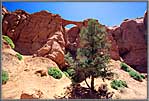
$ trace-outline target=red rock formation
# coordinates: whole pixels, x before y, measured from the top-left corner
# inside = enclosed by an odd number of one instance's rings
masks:
[[[76,56],[76,52],[79,45],[79,38],[80,28],[75,26],[76,27],[73,27],[67,31],[66,36],[67,41],[65,42],[67,42],[66,46],[66,50],[70,52],[74,58]]]
[[[14,49],[22,54],[27,55],[36,54],[36,56],[42,56],[47,57],[53,60],[61,67],[65,66],[64,55],[66,44],[65,33],[65,29],[64,27],[68,24],[75,24],[81,27],[82,26],[82,22],[70,21],[62,19],[59,15],[50,13],[46,11],[41,11],[36,13],[30,14],[29,14],[22,10],[16,10],[15,12],[9,13],[3,13],[5,16],[3,20],[2,30],[4,35],[7,35],[14,41],[16,48]]]
[[[36,54],[36,56],[42,56],[47,57],[51,59],[57,63],[61,68],[65,65],[64,56],[65,48],[72,52],[73,53],[75,53],[76,49],[77,46],[78,48],[79,40],[78,35],[82,26],[86,26],[88,21],[88,19],[83,21],[84,22],[79,22],[66,20],[61,18],[59,15],[50,13],[46,11],[41,11],[36,13],[30,14],[29,14],[22,10],[15,10],[17,11],[10,13],[3,6],[2,10],[4,17],[2,23],[2,31],[4,35],[9,35],[7,36],[11,37],[14,42],[16,47],[15,50],[23,54],[27,55]],[[110,53],[112,58],[116,60],[120,58],[120,55],[124,60],[125,62],[139,70],[144,71],[148,70],[147,69],[147,43],[145,39],[145,36],[147,36],[147,13],[145,13],[144,18],[134,19],[136,20],[130,20],[128,19],[122,22],[122,24],[118,27],[108,28],[109,35],[108,36],[112,43],[111,49]],[[76,26],[68,30],[69,29],[64,28],[64,27],[69,24],[75,24]]]
[[[111,58],[115,60],[119,60],[120,58],[119,53],[118,46],[116,42],[110,33],[109,35],[108,33],[108,37],[111,41],[110,55]]]
[[[147,10],[144,15],[144,19],[143,22],[146,29],[147,29],[147,19],[148,15]]]
[[[81,22],[73,21],[71,21],[63,19],[62,20],[62,24],[65,28],[66,25],[73,24],[79,26],[77,27],[82,27],[83,26],[83,22],[79,21]]]
[[[62,26],[62,18],[58,15],[52,14],[46,11],[43,11],[32,14],[29,14],[22,10],[18,10],[14,12],[9,14],[6,14],[3,20],[3,24],[2,31],[3,29],[3,34],[7,35],[12,38],[12,39],[14,42],[16,47],[15,50],[23,54],[28,55],[32,54],[36,54],[39,56],[43,56],[51,58],[53,60],[60,65],[64,65],[64,55],[65,45],[64,34],[64,30]]]
[[[8,14],[9,12],[3,5],[2,8],[2,15]]]
[[[73,27],[66,32],[67,45],[66,48],[72,55],[74,55],[75,58],[76,52],[77,47],[79,47],[79,34],[81,29],[77,26]],[[113,38],[111,34],[108,34],[108,38],[111,42],[111,46],[110,53],[111,58],[115,60],[119,60],[120,59],[118,47],[115,40]],[[89,19],[83,21],[83,26],[87,26],[88,25],[88,21]],[[108,28],[107,30],[109,30]]]
[[[142,18],[136,18],[138,19],[131,20],[127,20],[123,21],[121,25],[118,27],[113,27],[109,32],[113,37],[116,42],[116,43],[118,46],[120,56],[124,59],[125,62],[137,70],[141,72],[147,72],[147,43],[145,39],[145,33],[147,29],[145,28],[144,23],[148,23]]]

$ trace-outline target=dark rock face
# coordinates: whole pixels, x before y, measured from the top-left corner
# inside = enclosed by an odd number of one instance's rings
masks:
[[[7,8],[2,7],[3,20],[2,23],[2,31],[4,35],[8,35],[14,41],[15,45],[15,50],[21,53],[21,54],[28,55],[34,54],[37,56],[41,56],[49,58],[56,62],[60,67],[61,67],[65,66],[64,55],[65,51],[67,50],[71,52],[75,57],[76,53],[76,50],[79,45],[79,34],[82,26],[87,26],[88,19],[81,22],[71,21],[63,19],[59,16],[60,15],[50,13],[46,11],[41,11],[36,13],[30,14],[22,10],[17,10],[14,12],[7,12],[9,11],[5,9]],[[147,71],[147,38],[147,12],[146,12],[143,18],[139,18],[134,20],[130,20],[128,19],[122,22],[122,24],[118,27],[107,28],[108,32],[108,37],[111,41],[111,49],[110,53],[112,58],[116,60],[120,59],[120,57],[122,57],[126,63],[138,70],[143,72]],[[75,24],[76,26],[68,30],[64,27],[69,24]]]
[[[132,20],[123,21],[121,25],[118,27],[114,27],[108,32],[111,33],[118,46],[120,56],[124,59],[124,61],[135,69],[141,72],[147,72],[147,43],[145,39],[145,33],[147,30],[145,26],[147,22],[145,22],[145,16],[144,18],[140,18]]]
[[[79,46],[79,34],[81,29],[78,27],[73,27],[67,31],[66,35],[67,43],[66,50],[70,52],[72,55],[74,59],[76,57],[76,53],[77,49]]]
[[[146,29],[147,29],[147,25],[148,27],[147,22],[148,15],[147,10],[144,15],[144,18],[143,22]]]

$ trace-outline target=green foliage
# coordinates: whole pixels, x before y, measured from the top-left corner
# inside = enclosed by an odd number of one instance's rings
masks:
[[[141,79],[145,79],[145,76],[138,73],[130,68],[131,67],[126,64],[126,63],[122,63],[120,64],[121,68],[122,69],[127,72],[128,72],[130,76],[136,80],[141,81],[143,80]]]
[[[73,69],[67,69],[67,71],[66,72],[70,75],[68,76],[73,76],[75,74],[75,70]]]
[[[62,78],[62,74],[60,70],[59,69],[55,67],[51,67],[50,69],[49,67],[48,74],[56,79],[61,79]]]
[[[79,74],[77,75],[75,70],[72,68],[70,68],[65,71],[62,72],[67,76],[65,77],[67,77],[71,79],[73,83],[78,83],[80,80],[80,75]]]
[[[130,70],[130,67],[125,63],[122,62],[120,65],[122,67],[120,68],[127,72],[131,71]]]
[[[3,35],[3,39],[12,47],[10,48],[13,48],[14,50],[15,46],[12,40],[7,36]]]
[[[121,88],[128,87],[126,82],[121,80],[113,80],[110,84],[112,88],[117,90]]]
[[[19,60],[22,60],[23,58],[21,54],[19,53],[16,54],[16,55]]]
[[[69,78],[69,75],[66,71],[62,72],[66,75],[65,76]]]
[[[69,66],[69,68],[73,68],[75,71],[74,75],[75,74],[78,74],[72,77],[72,79],[75,79],[75,81],[80,81],[79,73],[82,73],[82,79],[84,75],[86,79],[88,77],[92,77],[92,79],[94,83],[94,78],[101,76],[104,77],[107,75],[103,76],[108,70],[107,69],[110,58],[110,56],[109,52],[110,46],[109,44],[106,36],[107,36],[106,28],[102,25],[98,23],[95,19],[91,19],[88,21],[88,25],[87,27],[83,27],[80,33],[80,48],[77,49],[77,55],[75,59],[73,59],[69,53],[65,56],[65,60],[68,62]]]
[[[78,66],[76,67],[81,68],[83,68],[86,75],[88,75],[96,77],[101,76],[101,72],[104,73],[101,71],[106,71],[106,68],[110,58],[108,51],[109,53],[109,45],[106,39],[107,32],[105,31],[105,27],[98,23],[95,19],[90,19],[88,23],[88,27],[81,30],[80,37],[80,45],[82,45],[82,47],[77,50],[77,54],[78,54],[77,58],[78,60],[77,62]]]
[[[140,76],[144,79],[145,79],[145,76],[141,74]]]
[[[143,78],[142,78],[140,74],[134,71],[130,71],[129,74],[130,76],[136,80],[141,81],[142,81]]]
[[[75,74],[75,75],[72,76],[71,79],[73,83],[80,83],[81,81],[80,77],[79,76]]]
[[[9,76],[7,71],[3,71],[2,69],[2,84],[4,84],[9,80]]]

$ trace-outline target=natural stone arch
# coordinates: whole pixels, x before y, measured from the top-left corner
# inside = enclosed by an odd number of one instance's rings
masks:
[[[65,29],[70,29],[74,27],[76,27],[76,25],[74,24],[69,24],[65,26]]]
[[[70,24],[74,24],[75,25],[78,27],[82,27],[83,26],[83,22],[71,21],[63,19],[62,20],[62,26],[64,27]]]

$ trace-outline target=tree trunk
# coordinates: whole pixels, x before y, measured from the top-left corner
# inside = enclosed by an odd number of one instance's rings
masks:
[[[89,89],[91,89],[91,88],[87,82],[85,78],[85,82]]]
[[[91,90],[94,91],[94,78],[95,77],[91,76]]]

